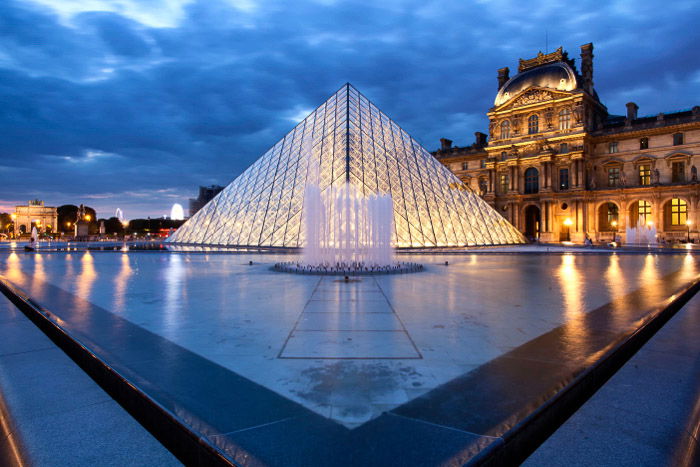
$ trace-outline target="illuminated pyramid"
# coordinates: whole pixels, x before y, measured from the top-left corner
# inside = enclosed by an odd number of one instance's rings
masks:
[[[174,233],[167,241],[174,243],[211,246],[304,247],[303,215],[304,211],[303,200],[310,156],[319,160],[321,191],[351,181],[367,195],[375,193],[390,194],[393,199],[395,229],[392,242],[398,247],[433,247],[524,243],[524,237],[509,223],[351,85],[346,84],[299,124]]]

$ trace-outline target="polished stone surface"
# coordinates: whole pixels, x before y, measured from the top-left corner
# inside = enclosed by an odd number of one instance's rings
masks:
[[[688,465],[682,457],[694,448],[700,457],[700,428],[698,414],[700,407],[700,295],[696,295],[631,359],[585,404],[525,462],[525,466],[598,466],[602,465],[637,466]]]
[[[181,465],[172,455],[58,348],[4,296],[0,295],[0,394],[7,404],[15,431],[10,435],[19,440],[23,448],[22,457],[37,466],[76,465],[147,465],[158,466]]]
[[[392,458],[408,459],[409,451],[429,463],[467,458],[491,442],[498,442],[500,434],[638,324],[641,318],[698,275],[696,260],[690,255],[420,255],[426,271],[417,274],[364,278],[348,283],[331,278],[280,274],[269,269],[271,264],[289,256],[232,254],[75,252],[68,253],[12,254],[0,256],[0,273],[56,315],[55,319],[153,397],[234,456],[255,455],[267,461],[283,458],[294,465],[304,458],[322,464],[342,453],[360,463]],[[382,441],[398,436],[397,443],[390,447]]]

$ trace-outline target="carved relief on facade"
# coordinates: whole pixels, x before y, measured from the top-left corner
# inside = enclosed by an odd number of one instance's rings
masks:
[[[536,90],[527,91],[519,97],[514,101],[513,106],[516,107],[528,105],[550,100],[554,98],[553,94],[547,91],[535,89]]]

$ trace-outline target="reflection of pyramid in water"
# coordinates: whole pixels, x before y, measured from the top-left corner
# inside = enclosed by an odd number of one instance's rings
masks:
[[[517,230],[367,99],[348,83],[313,112],[175,232],[168,241],[176,243],[202,245],[275,247],[299,247],[304,245],[303,216],[303,196],[307,177],[308,151],[319,160],[321,191],[351,181],[367,195],[374,193],[390,193],[393,199],[395,223],[394,244],[399,247],[454,246],[523,243],[523,237]]]

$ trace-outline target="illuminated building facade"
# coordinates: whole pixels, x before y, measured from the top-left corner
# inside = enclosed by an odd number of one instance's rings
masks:
[[[49,233],[56,232],[58,221],[58,216],[56,207],[45,206],[43,201],[37,199],[29,201],[27,205],[16,206],[12,217],[14,224],[14,233],[15,237],[24,234],[29,234],[35,225],[39,233]]]
[[[364,196],[390,194],[393,202],[393,228],[392,243],[399,247],[433,247],[521,243],[525,240],[519,232],[473,191],[466,187],[415,140],[351,85],[346,84],[300,123],[173,234],[168,241],[183,244],[244,247],[301,247],[305,245],[303,224],[304,214],[304,193],[309,179],[316,179],[321,192],[325,192],[351,183]],[[310,166],[316,167],[317,175],[311,176]]]
[[[697,227],[700,197],[697,170],[700,154],[700,105],[686,111],[640,117],[636,103],[628,102],[626,116],[610,115],[595,91],[593,80],[593,44],[581,46],[580,71],[562,48],[520,62],[517,75],[510,77],[509,68],[498,69],[498,89],[493,106],[489,111],[489,142],[478,132],[476,142],[471,147],[453,147],[450,140],[443,138],[441,148],[433,155],[527,236],[545,241],[569,240],[582,242],[587,234],[595,241],[610,241],[617,235],[624,241],[626,227],[635,227],[640,221],[656,227],[661,240],[678,241],[698,238]]]

